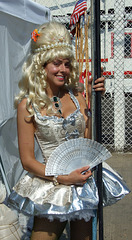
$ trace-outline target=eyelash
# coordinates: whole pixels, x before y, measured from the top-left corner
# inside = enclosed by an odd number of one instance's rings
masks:
[[[53,62],[54,65],[59,66],[61,64],[58,62]]]

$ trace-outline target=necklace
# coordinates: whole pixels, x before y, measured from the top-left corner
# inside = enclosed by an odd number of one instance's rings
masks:
[[[62,113],[61,109],[62,105],[59,97],[55,96],[51,97],[53,98],[50,98],[52,102],[54,107],[57,111],[62,118]]]

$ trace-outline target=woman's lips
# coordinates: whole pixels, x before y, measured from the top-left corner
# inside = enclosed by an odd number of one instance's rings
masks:
[[[57,76],[56,75],[57,79],[62,80],[66,79],[63,77],[65,76]]]

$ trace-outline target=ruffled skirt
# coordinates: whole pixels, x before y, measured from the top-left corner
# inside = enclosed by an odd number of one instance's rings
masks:
[[[16,184],[8,199],[8,205],[27,215],[32,216],[46,217],[51,220],[56,219],[63,221],[75,219],[84,219],[88,222],[93,215],[94,217],[94,210],[97,209],[98,203],[98,191],[93,177],[89,178],[87,183],[82,187],[77,187],[73,185],[69,186],[64,185],[60,184],[55,187],[52,182],[47,180],[41,179],[42,178],[32,176],[28,174]]]
[[[78,219],[83,219],[88,222],[92,216],[93,217],[98,206],[99,199],[98,194],[98,190],[94,178],[90,177],[87,182],[82,186],[73,186],[75,185],[68,186],[60,184],[56,186],[50,181],[40,178],[30,174],[27,174],[16,184],[11,193],[8,199],[8,205],[25,214],[30,216],[34,216],[45,217],[51,220],[58,219],[61,221],[71,220]],[[130,192],[123,180],[115,171],[106,164],[103,168],[103,204],[105,206],[110,205],[114,203],[122,198]]]

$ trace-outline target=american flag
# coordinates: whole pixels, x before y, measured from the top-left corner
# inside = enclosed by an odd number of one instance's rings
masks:
[[[79,18],[83,13],[84,15],[84,13],[87,8],[87,1],[82,0],[78,0],[76,4],[73,12],[70,19],[70,28],[78,22]]]

